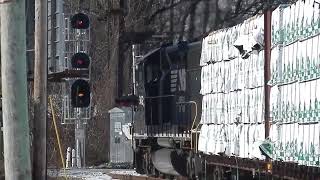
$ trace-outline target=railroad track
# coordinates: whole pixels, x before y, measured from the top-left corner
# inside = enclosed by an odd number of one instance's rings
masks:
[[[135,175],[119,174],[114,174],[112,173],[108,175],[115,179],[126,180],[163,180],[163,178],[147,177],[149,176],[141,175]],[[187,180],[187,178],[179,177],[174,179],[178,180]]]
[[[145,176],[130,175],[120,174],[109,174],[113,179],[128,180],[160,180],[160,178],[156,178]]]

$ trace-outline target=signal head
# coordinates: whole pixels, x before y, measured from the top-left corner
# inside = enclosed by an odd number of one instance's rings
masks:
[[[89,18],[86,14],[80,13],[73,15],[71,19],[71,24],[72,28],[77,29],[88,29],[90,24]]]
[[[90,104],[90,86],[88,82],[82,79],[78,79],[72,84],[71,91],[71,102],[73,107],[88,107]]]
[[[72,68],[89,68],[90,63],[90,59],[88,55],[85,53],[80,53],[82,52],[78,53],[77,53],[72,56],[71,61]]]

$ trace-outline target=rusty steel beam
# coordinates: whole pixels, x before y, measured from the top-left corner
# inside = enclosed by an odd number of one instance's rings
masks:
[[[262,174],[268,174],[269,176],[282,178],[289,179],[316,179],[320,177],[320,168],[318,167],[299,165],[296,163],[288,162],[272,161],[272,173],[267,172],[265,167],[267,166],[268,162],[261,160],[244,158],[214,155],[209,155],[205,157],[208,165],[212,165],[231,168],[252,172],[252,170],[258,170]]]
[[[265,103],[265,114],[264,119],[265,117],[265,138],[267,138],[269,137],[270,125],[271,118],[270,117],[270,92],[271,88],[268,84],[268,82],[271,78],[271,71],[270,67],[271,55],[271,24],[272,10],[268,9],[264,14],[264,37],[265,51],[264,56],[265,54],[264,73],[264,83]]]
[[[226,167],[242,169],[242,170],[251,171],[254,169],[256,170],[258,169],[262,171],[265,170],[266,162],[261,160],[245,158],[243,158],[232,156],[225,156],[213,155],[209,155],[211,156],[206,156],[207,163],[210,164]]]

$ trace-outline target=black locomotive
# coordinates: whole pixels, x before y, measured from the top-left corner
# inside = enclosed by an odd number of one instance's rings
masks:
[[[189,43],[181,42],[175,45],[165,45],[152,51],[147,54],[136,63],[136,94],[140,99],[140,103],[137,107],[134,120],[135,162],[136,171],[142,174],[157,175],[163,174],[175,176],[194,176],[196,173],[193,167],[195,164],[191,151],[196,144],[192,142],[192,138],[196,139],[196,134],[192,134],[192,129],[196,128],[200,120],[201,105],[200,84],[201,69],[199,63],[201,52],[201,42]]]

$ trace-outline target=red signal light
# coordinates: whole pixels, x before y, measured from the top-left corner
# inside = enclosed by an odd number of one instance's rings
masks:
[[[83,60],[82,59],[78,59],[77,62],[78,65],[82,65],[83,64]]]
[[[71,61],[72,68],[83,69],[89,68],[90,63],[90,59],[88,55],[85,53],[79,52],[81,53],[77,53],[72,56]]]
[[[82,13],[79,13],[72,16],[71,20],[71,24],[72,28],[79,29],[85,29],[89,28],[89,23],[90,25],[89,19],[87,15]]]

